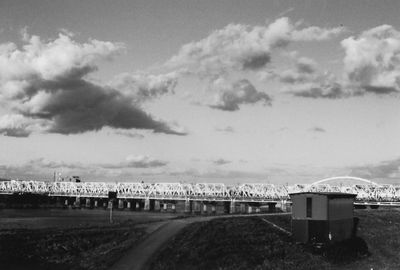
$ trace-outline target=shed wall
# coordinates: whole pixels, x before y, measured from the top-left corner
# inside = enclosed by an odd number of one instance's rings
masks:
[[[328,201],[328,210],[329,220],[353,219],[353,198],[333,198]]]
[[[292,211],[292,219],[301,219],[324,220],[328,220],[328,212],[327,214],[328,204],[327,206],[328,201],[326,196],[315,194],[301,194],[293,196],[292,197],[293,206]],[[306,213],[307,209],[306,208],[306,198],[311,196],[312,200],[312,214],[311,218],[307,218]]]

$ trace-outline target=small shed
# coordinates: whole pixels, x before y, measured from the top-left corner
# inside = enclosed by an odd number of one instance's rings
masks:
[[[356,194],[332,192],[304,192],[289,194],[293,203],[292,210],[292,231],[295,241],[305,243],[309,242],[320,243],[341,241],[352,237],[354,234],[355,225],[353,213],[353,205]]]

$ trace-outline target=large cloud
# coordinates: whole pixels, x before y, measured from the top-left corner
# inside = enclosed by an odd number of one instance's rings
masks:
[[[357,37],[352,36],[346,39],[341,42],[346,54],[344,60],[345,70],[349,84],[368,92],[373,92],[379,94],[383,94],[400,91],[400,32],[389,25],[383,25],[363,32]]]
[[[370,164],[363,166],[352,167],[351,170],[351,175],[355,175],[358,176],[372,179],[375,178],[389,178],[398,179],[400,176],[400,158],[399,158],[392,160],[384,161],[378,164]]]
[[[230,24],[222,29],[214,31],[207,37],[199,41],[189,43],[183,46],[178,53],[168,61],[168,65],[175,68],[179,68],[186,72],[198,74],[203,76],[210,75],[219,75],[229,70],[258,70],[266,66],[271,60],[271,52],[273,49],[285,47],[292,41],[307,41],[328,39],[341,33],[346,29],[342,28],[321,28],[314,26],[298,29],[298,26],[291,23],[288,18],[284,17],[275,21],[268,25],[258,26],[251,26],[239,24]]]
[[[264,101],[265,103],[269,104],[271,100],[269,96],[266,93],[257,91],[257,90],[247,79],[243,79],[231,84],[222,78],[218,78],[210,83],[209,87],[211,91],[217,92],[215,95],[215,99],[213,103],[210,107],[217,109],[228,111],[234,111],[239,110],[239,104],[252,104],[260,101]]]
[[[133,79],[124,85],[121,92],[114,87],[102,85],[92,82],[86,76],[96,70],[96,61],[111,58],[123,48],[122,44],[92,40],[82,44],[72,41],[70,36],[60,34],[57,39],[45,42],[37,36],[30,37],[26,44],[20,50],[14,43],[0,44],[0,102],[15,114],[0,117],[0,133],[11,136],[26,136],[36,129],[34,125],[40,125],[41,131],[65,134],[79,133],[94,130],[98,130],[105,126],[127,129],[135,128],[152,130],[157,132],[182,135],[183,133],[174,130],[165,123],[154,119],[141,108],[141,102],[148,98],[173,90],[176,84],[171,75],[162,76],[142,75],[132,75]],[[132,80],[137,84],[130,88],[129,83],[133,85]],[[123,79],[130,76],[124,74]]]

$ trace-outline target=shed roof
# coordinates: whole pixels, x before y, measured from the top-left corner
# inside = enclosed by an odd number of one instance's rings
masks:
[[[356,194],[349,193],[335,192],[301,192],[297,193],[290,193],[289,195],[291,196],[296,195],[300,195],[307,194],[327,196],[329,198],[354,198],[358,195]]]

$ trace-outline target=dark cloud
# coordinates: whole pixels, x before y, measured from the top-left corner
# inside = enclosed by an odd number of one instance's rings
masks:
[[[300,73],[311,74],[315,73],[316,69],[316,64],[313,60],[308,58],[302,57],[303,58],[299,58],[296,64],[297,71]]]
[[[213,163],[214,164],[219,166],[222,165],[228,164],[232,162],[233,161],[230,161],[225,159],[219,158],[221,159],[214,160]]]
[[[394,93],[398,91],[396,88],[392,87],[385,87],[381,86],[381,87],[374,86],[368,85],[370,86],[365,86],[363,87],[366,92],[369,92],[377,94],[387,94]]]
[[[241,62],[243,71],[244,70],[257,70],[262,68],[271,61],[271,57],[269,53],[265,52],[258,52],[247,56],[243,58]]]
[[[326,130],[320,127],[313,127],[315,128],[311,128],[310,131],[315,132],[322,132],[322,133],[326,132]]]
[[[343,91],[343,89],[341,85],[337,83],[333,83],[335,84],[328,84],[317,86],[310,86],[310,88],[301,90],[292,91],[291,93],[295,96],[307,98],[312,98],[316,99],[318,98],[333,99],[337,99],[350,96],[347,92]]]
[[[10,116],[0,118],[0,133],[10,136],[28,136],[31,132],[36,131],[65,134],[74,134],[97,130],[106,127],[125,129],[147,129],[159,133],[182,135],[187,133],[172,129],[167,123],[155,119],[141,108],[141,101],[172,91],[176,84],[176,79],[171,75],[138,75],[130,77],[126,73],[123,77],[124,87],[120,90],[114,87],[98,84],[88,80],[86,76],[98,68],[93,64],[96,60],[110,57],[121,47],[112,43],[92,40],[88,43],[80,44],[73,42],[69,36],[61,35],[58,39],[45,43],[35,36],[30,39],[29,44],[21,51],[14,45],[7,50],[0,51],[0,80],[1,86],[0,97],[3,102],[8,102],[14,114]],[[10,57],[11,53],[20,55],[20,58]],[[133,87],[129,92],[129,85]]]
[[[143,139],[144,137],[144,135],[137,133],[132,132],[128,130],[116,130],[114,133],[118,135],[125,136],[130,138]]]
[[[247,79],[243,79],[231,84],[220,78],[211,83],[210,88],[211,91],[217,91],[215,103],[209,106],[212,108],[227,111],[234,111],[239,110],[239,105],[244,104],[253,104],[263,100],[266,104],[270,104],[271,98],[265,93],[257,91],[257,90]]]

